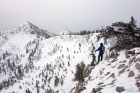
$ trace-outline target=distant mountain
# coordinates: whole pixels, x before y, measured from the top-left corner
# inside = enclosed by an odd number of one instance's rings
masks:
[[[68,30],[65,29],[61,31],[60,30],[59,35],[70,35],[74,33]]]
[[[13,28],[14,29],[10,29],[3,31],[3,35],[5,33],[6,34],[10,33],[13,34],[21,32],[23,32],[27,34],[35,34],[39,36],[42,36],[48,38],[52,36],[53,36],[55,35],[51,33],[46,30],[41,29],[36,26],[33,24],[27,21],[26,21],[22,23],[21,23]],[[2,35],[2,30],[1,33]]]

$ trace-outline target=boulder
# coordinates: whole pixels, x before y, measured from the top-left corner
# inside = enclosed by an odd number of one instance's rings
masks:
[[[130,59],[129,61],[129,65],[133,63],[133,59]]]
[[[116,91],[120,93],[124,91],[125,91],[124,87],[116,87]]]
[[[128,77],[132,77],[135,76],[135,73],[131,70],[128,75]]]
[[[135,66],[136,68],[136,69],[140,71],[140,64],[138,63],[137,62]]]
[[[121,74],[125,72],[125,69],[121,69],[123,70],[119,71],[119,74]]]

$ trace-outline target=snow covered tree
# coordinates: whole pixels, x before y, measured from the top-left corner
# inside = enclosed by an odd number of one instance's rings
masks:
[[[132,40],[135,41],[135,29],[133,28],[136,28],[136,23],[135,25],[136,21],[134,19],[133,15],[131,18],[131,21],[128,23],[121,22],[117,22],[112,24],[113,27],[117,28],[118,31],[116,32],[118,33],[131,35],[132,36]]]
[[[81,47],[81,43],[79,43],[79,47]]]
[[[103,33],[100,35],[103,35],[99,37],[103,37],[105,38],[105,42],[103,43],[107,43],[107,39],[114,38],[116,38],[116,42],[114,42],[115,44],[111,49],[110,47],[110,52],[112,49],[119,50],[117,51],[124,49],[129,49],[140,46],[140,41],[139,43],[140,39],[140,30],[139,32],[135,30],[137,29],[136,22],[133,17],[131,17],[131,21],[127,23],[125,23],[121,21],[122,22],[116,22],[111,25],[113,26],[108,26],[105,28]]]
[[[68,60],[68,66],[70,66],[70,62]]]
[[[54,86],[57,87],[59,83],[60,80],[59,79],[56,75],[55,77]]]

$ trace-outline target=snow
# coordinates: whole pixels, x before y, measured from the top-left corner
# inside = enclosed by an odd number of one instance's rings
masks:
[[[21,31],[21,32],[15,34],[11,34],[7,35],[8,40],[5,40],[2,36],[6,35],[5,34],[1,35],[0,38],[2,38],[0,42],[0,52],[1,58],[0,64],[1,68],[3,66],[1,64],[5,63],[5,69],[7,66],[7,73],[5,76],[4,72],[0,73],[0,83],[4,80],[9,78],[11,73],[14,75],[14,72],[10,72],[9,66],[8,68],[7,65],[7,60],[9,59],[13,60],[16,64],[17,66],[21,65],[26,66],[29,62],[28,58],[30,54],[36,49],[36,51],[34,55],[31,59],[33,60],[34,68],[32,69],[27,73],[24,72],[24,76],[20,79],[17,79],[17,82],[11,86],[7,87],[9,88],[3,88],[0,92],[1,93],[11,93],[9,92],[25,93],[25,90],[28,89],[32,91],[32,93],[37,93],[36,82],[37,81],[39,81],[39,87],[40,93],[46,93],[45,91],[48,89],[53,89],[55,92],[59,90],[59,92],[57,93],[70,93],[70,92],[78,83],[77,81],[73,81],[74,77],[75,69],[77,64],[83,61],[86,65],[90,64],[92,60],[91,51],[93,47],[92,42],[96,49],[99,47],[100,43],[104,43],[104,39],[102,38],[98,42],[96,36],[100,34],[98,33],[94,33],[94,34],[79,36],[81,35],[69,35],[68,31],[62,31],[59,36],[49,37],[51,38],[46,39],[43,37],[39,37],[39,38],[34,35],[27,33]],[[135,67],[136,63],[139,63],[139,61],[134,62],[131,64],[129,64],[129,60],[135,57],[135,59],[140,58],[140,55],[131,55],[130,58],[126,58],[125,54],[127,50],[123,50],[123,51],[118,52],[119,56],[115,62],[113,62],[113,57],[108,60],[103,59],[92,71],[89,76],[91,77],[90,81],[88,76],[85,80],[89,82],[85,84],[86,89],[81,92],[82,93],[91,93],[92,89],[94,88],[98,88],[100,82],[101,82],[105,83],[102,85],[105,85],[101,91],[103,93],[119,93],[117,92],[116,91],[116,87],[119,86],[123,86],[126,90],[122,93],[139,93],[138,89],[139,88],[135,85],[136,81],[135,77],[138,76],[139,72]],[[115,39],[111,39],[110,41],[109,39],[107,44],[105,44],[106,52],[108,52],[104,54],[104,58],[107,54],[109,54],[109,48],[114,45],[113,41],[115,41]],[[119,64],[126,64],[124,65],[129,67],[127,68],[126,68],[124,73],[120,74],[119,75],[119,71],[123,69],[118,69]],[[61,82],[63,79],[63,84],[59,83],[57,87],[54,86],[55,76],[57,76],[60,80]],[[45,75],[48,74],[47,83],[44,88],[44,89],[40,87],[44,84],[45,77],[43,77],[42,72],[43,70]],[[2,55],[7,51],[11,54],[5,58],[7,59],[2,59]],[[133,70],[136,76],[132,77],[128,77],[129,71],[130,71]],[[136,51],[136,53],[140,53],[140,48],[139,47],[131,49]],[[114,72],[115,78],[109,76]],[[98,57],[98,51],[94,54],[96,55],[96,60]],[[18,55],[19,59],[20,60],[16,60],[16,55]],[[20,27],[24,27],[24,25],[20,23]],[[28,53],[26,53],[26,49],[29,49]],[[28,25],[28,22],[23,23]],[[23,87],[20,90],[19,86]],[[113,82],[114,80],[114,84],[109,84]],[[49,83],[49,78],[51,78],[50,82]],[[21,55],[25,55],[22,58]],[[69,61],[70,65],[69,67],[68,63]],[[49,68],[47,68],[47,65],[49,65]],[[109,72],[108,76],[106,74]],[[7,33],[9,33],[8,30]],[[61,34],[64,33],[64,35]],[[126,62],[123,61],[126,60]],[[21,29],[24,30],[26,29]],[[3,33],[5,32],[0,32]]]

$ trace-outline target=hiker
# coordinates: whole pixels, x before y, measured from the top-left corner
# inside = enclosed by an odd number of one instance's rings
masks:
[[[98,64],[101,59],[102,62],[104,52],[105,50],[105,48],[102,43],[100,43],[100,47],[94,52],[99,51],[98,60]]]

